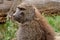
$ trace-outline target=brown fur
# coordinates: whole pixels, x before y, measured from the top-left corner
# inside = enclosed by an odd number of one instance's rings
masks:
[[[28,5],[22,4],[18,6],[16,11],[14,15],[13,13],[13,16],[14,20],[15,20],[22,24],[19,28],[17,32],[17,40],[54,40],[54,32],[52,28],[45,19],[39,12],[35,6]],[[17,12],[17,10],[18,10],[18,11]]]

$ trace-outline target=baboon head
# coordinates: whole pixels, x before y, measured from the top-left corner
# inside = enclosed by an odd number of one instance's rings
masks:
[[[28,5],[24,3],[20,4],[18,7],[17,5],[16,11],[13,15],[14,20],[19,21],[17,22],[23,23],[27,21],[33,20],[34,16],[34,10],[32,6],[33,5]]]

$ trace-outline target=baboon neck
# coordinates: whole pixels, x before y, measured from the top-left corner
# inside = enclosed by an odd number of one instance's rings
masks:
[[[23,24],[27,22],[29,22],[29,23],[33,21],[35,21],[34,18],[31,20],[26,20],[21,23]]]

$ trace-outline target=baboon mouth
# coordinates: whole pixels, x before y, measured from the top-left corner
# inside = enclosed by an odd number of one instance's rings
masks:
[[[14,20],[20,23],[23,21],[23,20],[24,19],[20,18],[13,17]]]

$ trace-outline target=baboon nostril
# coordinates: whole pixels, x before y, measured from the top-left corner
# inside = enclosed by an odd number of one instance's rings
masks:
[[[24,13],[22,11],[20,15],[23,15],[24,17]]]

